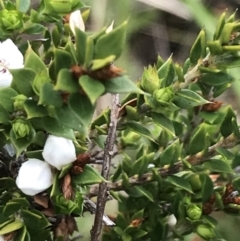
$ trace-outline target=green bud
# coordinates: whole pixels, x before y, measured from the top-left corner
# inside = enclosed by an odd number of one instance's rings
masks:
[[[173,91],[172,87],[165,87],[167,88],[158,89],[153,92],[153,99],[159,103],[164,106],[164,105],[168,105],[168,103],[172,101],[175,95],[174,91]]]
[[[20,118],[16,120],[15,120],[12,126],[13,131],[15,134],[17,138],[22,138],[29,135],[31,130],[31,127],[30,126],[24,119]]]
[[[191,186],[193,191],[197,191],[201,189],[202,187],[202,183],[200,179],[200,176],[198,174],[194,174],[192,175],[187,179]]]
[[[122,146],[136,146],[137,142],[141,137],[142,136],[134,132],[130,131],[127,134],[122,136],[121,141]]]
[[[155,90],[160,88],[160,82],[157,71],[156,67],[149,66],[147,70],[145,67],[143,74],[141,82],[141,85],[144,91],[145,91],[152,94]]]
[[[25,95],[21,94],[17,96],[14,98],[14,104],[13,102],[14,108],[14,110],[24,110],[24,109],[23,105],[25,101],[27,98]]]
[[[60,14],[66,14],[71,13],[78,4],[79,2],[79,0],[46,0],[44,1],[45,5],[45,9],[46,7],[47,12],[51,13]]]
[[[191,204],[187,206],[186,209],[187,215],[190,219],[195,220],[201,219],[200,218],[202,214],[202,210],[198,205],[194,204]]]
[[[197,230],[196,231],[198,235],[207,240],[211,239],[215,237],[216,237],[216,235],[214,229],[208,224],[201,224],[197,226]]]
[[[0,12],[1,23],[1,27],[4,29],[9,30],[13,30],[20,29],[23,25],[21,13],[15,10],[7,11],[9,10],[5,9]]]

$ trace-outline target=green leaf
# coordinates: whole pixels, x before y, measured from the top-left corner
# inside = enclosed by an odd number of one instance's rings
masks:
[[[225,24],[225,20],[226,12],[223,12],[220,17],[218,21],[214,35],[214,38],[212,39],[216,40],[219,39],[222,32],[223,28]]]
[[[80,88],[80,87],[78,83],[77,79],[74,79],[72,73],[69,69],[61,69],[58,74],[57,77],[57,81],[56,85],[54,89],[57,90],[65,91],[69,93],[74,93],[79,92]]]
[[[225,112],[226,115],[221,125],[220,130],[221,133],[223,137],[226,137],[233,133],[234,129],[232,121],[232,119],[236,118],[236,115],[233,110],[231,106],[227,106]]]
[[[103,182],[106,180],[99,174],[101,173],[97,172],[95,168],[91,167],[91,165],[85,165],[83,169],[83,172],[78,175],[73,175],[72,178],[72,182],[79,185],[89,185]]]
[[[86,128],[88,128],[89,125],[92,119],[92,118],[94,111],[95,108],[94,107],[91,103],[87,96],[82,95],[78,93],[74,94],[71,94],[69,97],[69,104],[72,110],[75,112],[79,119],[85,127]]]
[[[233,171],[229,163],[226,162],[222,160],[218,159],[211,159],[211,160],[204,162],[204,167],[210,170],[210,171],[217,172],[229,173],[233,173]]]
[[[18,220],[14,220],[16,221],[12,222],[9,224],[5,226],[1,229],[0,230],[0,235],[3,235],[14,231],[19,229],[23,227],[24,224],[22,224],[24,223]]]
[[[84,133],[86,127],[83,124],[80,118],[76,113],[76,112],[72,110],[72,109],[69,105],[65,104],[63,106],[59,108],[55,108],[56,115],[59,122],[63,124],[63,125],[72,129],[78,131],[82,133]]]
[[[127,93],[131,92],[134,93],[138,93],[143,94],[144,92],[140,89],[138,88],[136,84],[129,79],[126,75],[124,75],[119,77],[118,77],[102,82],[104,85],[107,92],[112,93]]]
[[[34,34],[39,34],[43,33],[46,29],[47,28],[42,25],[43,24],[36,23],[31,23],[30,25],[24,28],[23,33],[31,35]]]
[[[8,202],[5,206],[3,210],[3,215],[7,217],[9,217],[11,215],[15,215],[15,214],[21,207],[21,203],[15,202],[16,201],[12,201]]]
[[[132,169],[129,176],[134,176],[136,174],[140,176],[145,172],[146,172],[148,168],[148,163],[149,165],[146,155],[143,155],[142,157],[135,161],[132,167]]]
[[[7,109],[6,111],[0,103],[0,123],[7,124],[9,124],[9,122],[11,119],[11,118],[8,112],[7,113]]]
[[[61,170],[58,177],[60,179],[64,177],[69,171],[70,169],[73,165],[72,163],[65,165]]]
[[[201,105],[208,103],[209,103],[208,101],[203,98],[198,94],[195,92],[188,89],[182,89],[181,91],[177,92],[176,93],[176,94],[173,101],[177,106],[181,108],[186,109]]]
[[[200,174],[200,179],[202,183],[201,193],[202,195],[202,200],[203,202],[207,202],[213,193],[213,189],[214,187],[213,183],[211,179],[208,175],[204,174]]]
[[[49,132],[50,134],[55,135],[61,137],[67,138],[68,139],[75,140],[75,136],[73,130],[61,124],[57,119],[49,117],[45,117],[41,120],[43,120],[43,124],[45,131]]]
[[[93,58],[94,50],[94,44],[93,39],[88,37],[87,39],[86,50],[85,63],[84,67],[89,68],[90,66],[90,64]]]
[[[111,55],[103,59],[96,59],[91,62],[91,69],[92,71],[105,67],[107,65],[111,64],[115,59],[115,55]]]
[[[32,69],[36,74],[43,73],[48,73],[47,67],[46,66],[42,60],[33,50],[29,44],[27,51],[25,55],[25,59],[24,66],[26,68]]]
[[[54,90],[54,86],[53,85],[49,83],[46,83],[42,85],[42,89],[40,90],[39,103],[39,104],[46,105],[51,105],[55,107],[61,107],[63,103],[61,96],[59,92]]]
[[[105,92],[105,88],[103,84],[100,82],[86,75],[84,75],[79,79],[79,83],[89,98],[92,104],[94,104],[98,98],[99,97]]]
[[[10,70],[10,71],[13,76],[13,80],[11,86],[15,89],[20,93],[28,97],[30,97],[34,96],[34,92],[32,86],[32,84],[36,74],[32,69],[23,68],[21,69],[14,69]]]
[[[133,121],[128,121],[126,125],[129,128],[134,132],[135,132],[153,141],[154,143],[155,141],[151,133],[148,129],[141,124],[137,122]]]
[[[76,46],[77,58],[78,62],[80,65],[84,65],[85,61],[86,61],[86,57],[87,47],[88,38],[85,32],[84,32],[77,28],[75,28],[76,42]]]
[[[8,88],[3,88],[5,89],[0,89],[0,103],[4,108],[5,109],[10,112],[12,112],[14,109],[13,105],[14,101],[14,96],[15,98],[18,94],[14,89]]]
[[[235,22],[231,23],[226,23],[223,27],[222,32],[220,38],[221,43],[224,44],[228,44],[230,41],[231,36],[234,31],[234,28],[236,24]]]
[[[201,83],[203,83],[210,86],[220,86],[228,83],[232,83],[234,79],[232,76],[226,73],[222,72],[218,73],[208,73],[204,75],[203,76],[199,81]]]
[[[16,198],[13,200],[8,202],[5,206],[3,210],[4,217],[5,216],[9,216],[15,214],[19,209],[24,207],[28,207],[29,205],[28,201],[24,198]]]
[[[67,44],[65,46],[64,50],[68,52],[71,56],[73,61],[73,64],[77,65],[78,64],[76,51],[73,43],[71,39],[71,37],[69,37],[68,40]]]
[[[66,51],[61,49],[55,49],[54,52],[54,59],[50,66],[50,70],[49,68],[51,78],[55,81],[58,76],[59,72],[64,69],[66,69],[70,70],[70,69],[72,65],[72,58],[70,54]]]
[[[166,181],[176,187],[184,190],[190,193],[193,193],[192,190],[191,186],[184,178],[173,175],[168,177],[167,176]]]
[[[201,151],[206,150],[206,149],[210,143],[209,142],[207,136],[207,130],[205,125],[204,123],[197,127],[197,128],[193,134],[190,140],[189,147],[189,152],[192,156],[193,155]]]
[[[175,132],[174,127],[171,120],[169,119],[164,115],[160,113],[151,113],[151,116],[154,122],[163,129],[169,133],[174,137],[175,136]]]
[[[125,44],[127,27],[127,23],[126,20],[123,24],[114,29],[109,33],[106,33],[100,37],[97,41],[95,45],[95,52],[94,59],[103,59],[112,55],[113,55],[117,58],[119,58],[123,50]]]
[[[196,64],[197,64],[198,60],[201,58],[205,57],[206,53],[206,35],[205,30],[201,30],[190,51],[190,59],[191,63]]]
[[[23,219],[26,226],[37,230],[41,230],[51,225],[47,219],[41,212],[34,209],[35,210],[23,210],[21,211],[21,215]]]
[[[24,13],[25,13],[29,10],[31,3],[31,1],[29,0],[16,0],[16,7],[17,11]]]
[[[175,75],[175,71],[174,66],[172,62],[172,56],[170,56],[166,62],[158,69],[158,76],[160,80],[161,86],[161,88],[167,87],[171,85],[173,82]]]
[[[29,240],[27,230],[25,225],[20,229],[19,229],[15,237],[14,236],[14,241],[30,241],[30,238]]]
[[[27,99],[24,103],[24,108],[27,114],[27,118],[29,119],[39,117],[43,117],[48,115],[48,113],[46,109],[42,106],[37,104],[37,102],[33,100],[29,99]]]
[[[143,230],[138,230],[131,232],[132,239],[135,240],[136,240],[143,237],[144,236],[148,234],[148,232]]]
[[[33,87],[34,92],[38,95],[39,95],[43,85],[46,83],[50,83],[51,81],[49,75],[48,77],[48,73],[47,73],[43,71],[44,72],[39,72],[35,77],[33,81],[32,87]]]
[[[130,196],[137,197],[146,197],[149,201],[154,202],[153,196],[150,191],[149,191],[143,187],[141,186],[135,186],[131,188],[129,192]]]
[[[180,157],[181,151],[181,145],[180,147],[179,139],[178,139],[172,143],[165,148],[160,155],[160,165],[162,166],[166,165],[170,165],[176,162],[177,162]]]
[[[144,214],[144,209],[142,209],[138,211],[131,217],[131,220],[140,219],[142,219]]]

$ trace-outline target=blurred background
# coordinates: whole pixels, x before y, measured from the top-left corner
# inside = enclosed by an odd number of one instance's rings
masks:
[[[212,38],[218,18],[226,9],[230,16],[239,6],[240,0],[148,0],[83,0],[87,5],[91,6],[91,14],[87,24],[87,30],[91,31],[100,30],[103,26],[107,26],[114,20],[117,25],[128,19],[128,36],[124,54],[115,64],[119,67],[123,68],[132,80],[138,80],[141,76],[144,67],[155,63],[159,53],[165,61],[172,53],[175,62],[182,64],[187,57],[192,44],[201,28],[205,28],[209,38]],[[221,212],[213,214],[219,222],[219,230],[226,241],[239,241],[240,231],[239,227],[240,223],[240,218],[227,215]],[[240,93],[239,70],[235,69],[232,73],[237,79],[232,88],[223,96],[224,102],[232,105],[239,112]],[[79,218],[79,223],[80,233],[84,236],[79,240],[89,240],[89,231],[93,222],[93,216],[86,213],[87,218]],[[107,203],[107,213],[112,216],[116,216],[116,204]],[[104,97],[99,102],[99,112],[109,104],[108,97]],[[201,239],[194,234],[186,238],[186,241],[200,241]],[[240,11],[236,14],[240,18]]]

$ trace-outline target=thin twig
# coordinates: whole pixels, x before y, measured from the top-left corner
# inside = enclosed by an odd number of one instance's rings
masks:
[[[96,212],[96,204],[88,198],[84,198],[84,205],[86,208],[91,214],[95,214]],[[102,222],[103,220],[103,223],[107,226],[111,226],[109,227],[115,226],[115,224],[105,213],[103,216]]]
[[[109,176],[109,173],[111,164],[111,160],[114,153],[113,151],[116,138],[117,124],[119,108],[119,96],[120,95],[116,94],[112,96],[112,107],[110,121],[107,138],[104,151],[103,159],[102,176],[107,180]],[[101,230],[102,228],[102,223],[104,212],[107,197],[108,189],[108,185],[105,181],[99,185],[99,189],[97,201],[97,205],[95,218],[93,227],[91,231],[91,241],[100,241]]]
[[[232,134],[226,138],[223,138],[218,142],[212,146],[208,148],[208,152],[206,153],[200,152],[194,155],[186,157],[186,161],[190,164],[194,166],[202,164],[203,163],[211,158],[217,154],[217,148],[221,147],[222,148],[229,149],[234,147],[240,143],[239,139],[237,138]],[[183,170],[183,166],[184,164],[180,161],[169,167],[168,167],[159,168],[158,171],[159,175],[163,178],[167,178],[166,177],[174,174],[179,172]],[[142,184],[149,182],[154,181],[152,172],[149,172],[144,174],[140,177],[130,177],[129,180],[129,186],[141,185]],[[121,180],[113,183],[108,183],[108,186],[109,190],[116,191],[124,190],[125,188],[123,185]],[[94,185],[90,188],[90,192],[88,193],[88,197],[93,197],[97,195],[99,191],[98,186],[99,185]]]

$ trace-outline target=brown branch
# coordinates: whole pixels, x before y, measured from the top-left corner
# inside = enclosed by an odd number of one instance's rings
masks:
[[[221,148],[229,149],[234,147],[239,144],[240,144],[240,142],[233,134],[225,138],[221,139],[221,140],[212,146],[208,148],[208,152],[206,153],[200,152],[194,155],[186,157],[186,161],[191,165],[196,166],[194,165],[199,165],[203,163],[207,160],[208,160],[217,154],[217,152],[216,151],[218,147],[223,147]],[[183,170],[184,163],[180,161],[169,167],[164,168],[166,167],[160,168],[159,167],[158,172],[162,178],[172,175],[181,171],[182,170]],[[144,183],[153,181],[153,176],[152,172],[149,172],[144,174],[140,177],[133,177],[129,178],[129,185],[131,186],[140,185]],[[109,190],[117,191],[124,190],[124,187],[121,180],[113,183],[108,183],[108,186]],[[99,190],[97,185],[93,185],[90,190],[89,194],[87,195],[90,197],[96,196]]]
[[[119,96],[120,95],[116,94],[112,96],[112,107],[109,127],[108,132],[108,134],[105,146],[103,158],[102,175],[107,181],[108,178],[111,164],[111,160],[114,153],[114,146],[116,138],[117,125],[119,110]],[[108,194],[108,185],[105,181],[99,185],[97,201],[96,213],[93,227],[91,231],[91,241],[100,241],[100,237],[101,233],[103,216]]]

